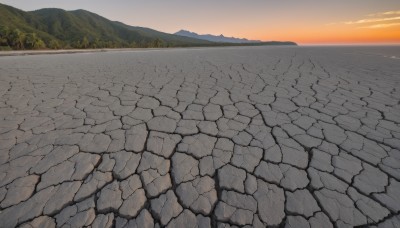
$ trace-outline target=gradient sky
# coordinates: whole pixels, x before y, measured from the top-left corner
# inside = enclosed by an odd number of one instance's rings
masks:
[[[366,43],[400,43],[400,0],[265,0],[123,0],[0,0],[0,2],[28,11],[43,8],[60,8],[68,10],[83,9],[93,12],[112,20],[120,21],[127,24],[152,28],[164,32],[173,33],[181,29],[185,29],[202,34],[206,33],[263,40],[288,40],[295,41],[301,44],[343,44]]]

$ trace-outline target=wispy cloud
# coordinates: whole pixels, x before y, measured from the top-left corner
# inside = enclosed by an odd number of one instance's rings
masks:
[[[380,12],[376,13],[367,15],[363,18],[361,18],[357,20],[349,21],[335,22],[326,24],[326,26],[334,25],[338,24],[353,25],[359,27],[357,28],[372,29],[386,28],[398,26],[400,25],[400,10],[392,10],[394,11],[390,11]]]
[[[369,16],[378,16],[387,15],[385,16],[390,15],[400,15],[400,10],[398,11],[389,11],[377,13],[367,15]]]
[[[387,12],[382,13],[385,15],[400,15],[400,11],[389,11]]]
[[[400,16],[396,17],[379,18],[362,19],[355,21],[351,21],[343,22],[348,25],[355,24],[357,24],[372,23],[379,22],[392,21],[396,20],[400,20]]]
[[[391,27],[400,26],[400,23],[387,23],[385,24],[376,24],[367,26],[359,27],[362,28],[377,29],[382,28],[386,28]]]

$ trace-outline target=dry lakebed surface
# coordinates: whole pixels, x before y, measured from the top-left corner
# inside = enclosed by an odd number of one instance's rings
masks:
[[[115,51],[50,55],[0,56],[0,227],[246,227],[307,227],[314,228],[345,227],[400,227],[400,47],[230,47],[157,50]]]

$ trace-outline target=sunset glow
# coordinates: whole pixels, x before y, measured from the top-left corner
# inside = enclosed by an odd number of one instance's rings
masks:
[[[201,34],[209,34],[230,36],[267,41],[272,40],[287,40],[294,41],[300,44],[400,44],[400,0],[354,0],[350,1],[344,0],[330,1],[304,0],[300,1],[296,0],[279,1],[265,0],[240,1],[236,0],[222,0],[217,2],[209,0],[199,1],[175,0],[166,1],[158,0],[148,2],[121,0],[113,2],[106,0],[95,0],[81,1],[75,0],[65,1],[39,0],[35,1],[17,0],[3,0],[2,3],[26,10],[33,10],[41,8],[60,8],[68,10],[83,9],[94,12],[111,20],[121,21],[125,24],[152,28],[163,32],[172,33],[184,29]]]
[[[400,11],[389,11],[385,12],[380,12],[368,15],[363,18],[352,21],[341,21],[324,24],[317,23],[312,21],[306,22],[294,22],[293,26],[277,26],[272,30],[267,32],[263,32],[256,29],[247,33],[238,34],[241,36],[245,36],[246,34],[253,39],[268,40],[294,40],[301,44],[386,44],[396,44],[400,43]]]

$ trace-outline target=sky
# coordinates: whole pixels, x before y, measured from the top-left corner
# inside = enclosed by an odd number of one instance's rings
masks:
[[[43,8],[61,8],[67,10],[84,9],[98,14],[111,20],[120,21],[129,25],[147,27],[173,34],[181,29],[189,30],[200,34],[209,34],[230,36],[267,41],[269,40],[294,41],[300,44],[400,44],[400,0],[264,0],[130,0],[4,0],[0,0],[0,2],[27,11]]]

